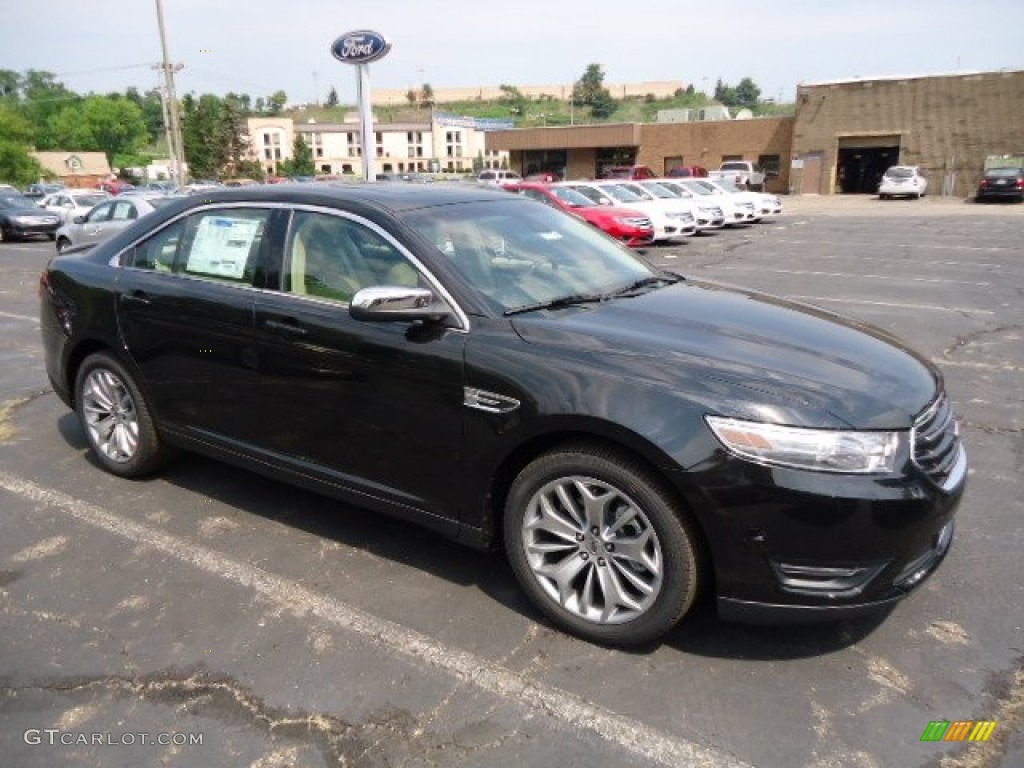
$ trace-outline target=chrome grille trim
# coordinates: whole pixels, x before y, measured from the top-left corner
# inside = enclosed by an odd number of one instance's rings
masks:
[[[912,457],[914,464],[926,474],[930,480],[945,491],[951,490],[960,484],[966,469],[966,455],[960,440],[959,428],[947,396],[943,391],[915,420],[912,435],[913,452]]]

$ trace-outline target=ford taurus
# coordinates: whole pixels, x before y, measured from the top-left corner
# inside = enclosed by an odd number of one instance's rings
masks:
[[[942,377],[932,364],[883,331],[782,299],[662,272],[589,225],[546,205],[475,185],[347,185],[324,183],[218,191],[173,202],[91,249],[56,256],[40,276],[41,322],[47,371],[55,391],[76,413],[98,462],[115,475],[133,477],[155,472],[176,448],[194,451],[330,495],[356,508],[397,515],[478,548],[503,548],[524,591],[553,623],[588,640],[616,646],[652,642],[676,626],[704,592],[726,619],[780,622],[838,618],[889,606],[924,581],[947,553],[967,473],[965,453]]]

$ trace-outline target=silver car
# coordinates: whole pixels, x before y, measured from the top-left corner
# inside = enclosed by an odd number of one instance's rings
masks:
[[[56,232],[56,249],[60,252],[72,246],[97,243],[109,238],[135,221],[160,207],[167,206],[182,196],[142,194],[125,194],[102,202],[94,207],[85,215],[75,217],[71,222],[64,225]]]
[[[109,199],[110,195],[103,190],[81,189],[66,189],[47,195],[37,205],[60,216],[63,224],[71,224],[76,217],[88,214],[93,207]]]

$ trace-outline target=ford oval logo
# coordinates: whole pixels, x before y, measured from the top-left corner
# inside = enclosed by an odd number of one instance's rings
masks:
[[[384,36],[377,32],[368,30],[359,30],[346,33],[334,41],[331,46],[331,52],[334,57],[344,62],[354,64],[363,64],[378,60],[383,57],[390,51],[391,43]]]

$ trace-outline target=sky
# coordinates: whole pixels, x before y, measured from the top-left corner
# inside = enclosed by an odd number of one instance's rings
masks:
[[[434,88],[479,86],[561,84],[575,82],[592,62],[602,65],[606,84],[645,81],[680,81],[711,93],[718,79],[733,85],[748,76],[761,87],[762,97],[793,101],[797,84],[857,78],[939,74],[1024,68],[1024,0],[662,0],[506,0],[162,0],[171,61],[185,65],[176,78],[178,94],[237,92],[259,97],[284,89],[290,103],[322,101],[333,85],[344,103],[354,103],[356,68],[333,59],[329,50],[332,40],[351,30],[372,29],[392,40],[389,56],[370,65],[371,87],[408,89],[426,81]],[[50,71],[77,93],[122,91],[130,85],[147,91],[159,82],[152,66],[162,59],[155,0],[50,0],[45,4],[0,0],[0,69]]]

